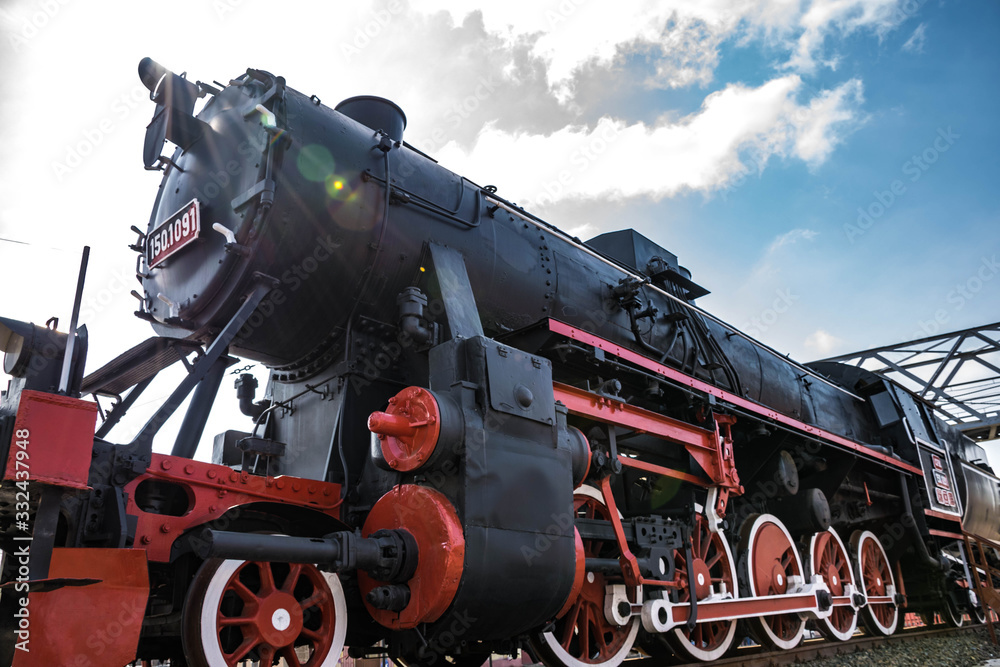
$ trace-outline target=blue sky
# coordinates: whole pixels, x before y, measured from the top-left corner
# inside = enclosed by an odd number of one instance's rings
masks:
[[[0,303],[2,314],[41,322],[53,314],[68,319],[79,247],[94,246],[84,310],[92,335],[91,369],[150,334],[147,324],[133,318],[131,224],[144,228],[159,179],[140,162],[142,135],[152,111],[134,69],[144,55],[200,80],[227,80],[251,65],[284,75],[290,85],[330,104],[357,94],[379,94],[398,102],[408,114],[407,140],[451,167],[584,238],[631,225],[675,253],[711,293],[700,305],[796,359],[808,360],[1000,319],[998,116],[1000,8],[996,3],[901,0],[638,1],[630,3],[566,0],[482,3],[445,0],[326,3],[287,2],[281,9],[282,30],[267,36],[261,26],[273,21],[273,5],[262,0],[179,0],[168,13],[127,0],[9,0],[0,6],[0,236],[29,244],[0,243],[0,259],[10,286]],[[214,415],[208,433],[234,426]],[[859,208],[872,215],[858,227]]]

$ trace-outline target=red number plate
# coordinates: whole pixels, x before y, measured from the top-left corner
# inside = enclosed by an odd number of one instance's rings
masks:
[[[146,237],[147,264],[149,268],[155,267],[169,257],[197,239],[200,233],[200,208],[198,199],[194,199],[179,211],[157,227]]]
[[[956,507],[956,505],[953,494],[949,491],[938,488],[935,489],[937,499],[940,504],[951,507]]]

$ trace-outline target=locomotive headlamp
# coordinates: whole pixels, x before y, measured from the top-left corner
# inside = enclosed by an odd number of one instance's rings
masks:
[[[33,333],[34,327],[30,324],[7,318],[0,318],[0,348],[4,353],[4,372],[16,377],[22,377],[27,368],[31,353]]]

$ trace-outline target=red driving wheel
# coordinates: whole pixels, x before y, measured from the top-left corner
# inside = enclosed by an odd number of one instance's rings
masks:
[[[894,600],[875,600],[871,598],[884,598],[895,592],[895,580],[886,553],[879,539],[870,531],[857,531],[851,537],[851,550],[859,580],[869,600],[867,605],[862,610],[861,618],[866,628],[873,634],[890,635],[896,630],[899,619],[899,610]]]
[[[581,667],[585,665],[598,665],[602,667],[614,667],[624,661],[634,644],[639,628],[639,618],[635,617],[623,627],[608,621],[604,611],[609,581],[605,574],[587,571],[579,594],[569,608],[555,623],[552,631],[543,633],[532,640],[533,646],[546,665],[553,667]],[[581,486],[574,493],[574,507],[579,518],[611,520],[611,515],[598,490],[589,486]],[[616,543],[593,540],[583,540],[584,551],[587,558],[616,558],[621,555]],[[634,602],[640,601],[641,587],[629,590],[629,597]]]
[[[204,563],[191,585],[183,615],[183,640],[185,655],[190,663],[199,667],[234,667],[249,659],[268,667],[281,658],[291,667],[334,667],[338,662],[346,634],[346,603],[342,587],[336,575],[320,572],[314,565],[213,559]]]
[[[845,596],[849,584],[856,591],[857,589],[848,554],[842,541],[832,527],[827,530],[814,534],[810,541],[810,570],[812,574],[821,576],[829,588],[832,596],[836,597]],[[854,634],[857,624],[857,612],[852,606],[835,606],[829,618],[817,620],[817,629],[828,638],[843,641],[847,640]]]
[[[736,572],[734,560],[725,537],[720,533],[712,533],[704,516],[698,513],[692,535],[692,552],[696,600],[703,600],[711,594],[718,594],[725,590],[735,596]],[[720,659],[731,647],[735,639],[737,620],[698,622],[693,630],[688,630],[686,625],[674,629],[666,635],[672,649],[686,659],[706,662]],[[678,592],[678,602],[688,602],[691,598],[688,567],[683,550],[676,550],[675,555],[676,576],[682,587]]]
[[[797,550],[787,530],[777,518],[768,514],[748,516],[741,529],[741,544],[745,550],[739,564],[751,596],[783,595],[788,591],[791,576],[802,577],[803,570]],[[752,618],[748,622],[751,633],[761,644],[781,649],[789,649],[798,645],[804,635],[805,621],[796,614],[789,613]]]

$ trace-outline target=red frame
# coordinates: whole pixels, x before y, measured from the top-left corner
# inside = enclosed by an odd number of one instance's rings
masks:
[[[606,423],[626,426],[637,432],[646,433],[683,446],[709,476],[709,479],[626,457],[619,458],[623,465],[656,473],[703,486],[718,485],[732,489],[736,493],[742,492],[733,460],[731,440],[720,433],[719,423],[727,430],[733,421],[717,414],[715,431],[705,429],[616,400],[559,383],[554,383],[554,398],[566,405],[570,413],[584,416]]]
[[[128,494],[127,513],[138,517],[134,546],[145,550],[151,562],[168,562],[174,541],[195,526],[217,519],[233,508],[255,502],[280,502],[287,505],[319,511],[339,520],[341,485],[293,477],[263,477],[233,470],[226,466],[201,462],[185,458],[153,453],[150,467],[146,472],[127,484],[124,491]],[[182,517],[143,512],[135,503],[135,491],[142,482],[151,479],[171,482],[184,488],[189,495],[189,509]]]
[[[558,320],[550,318],[548,322],[549,331],[592,346],[661,375],[680,384],[716,397],[734,406],[751,412],[761,417],[772,420],[826,441],[862,454],[867,457],[923,477],[922,469],[872,450],[862,444],[795,419],[753,401],[731,393],[652,360],[640,354]]]

